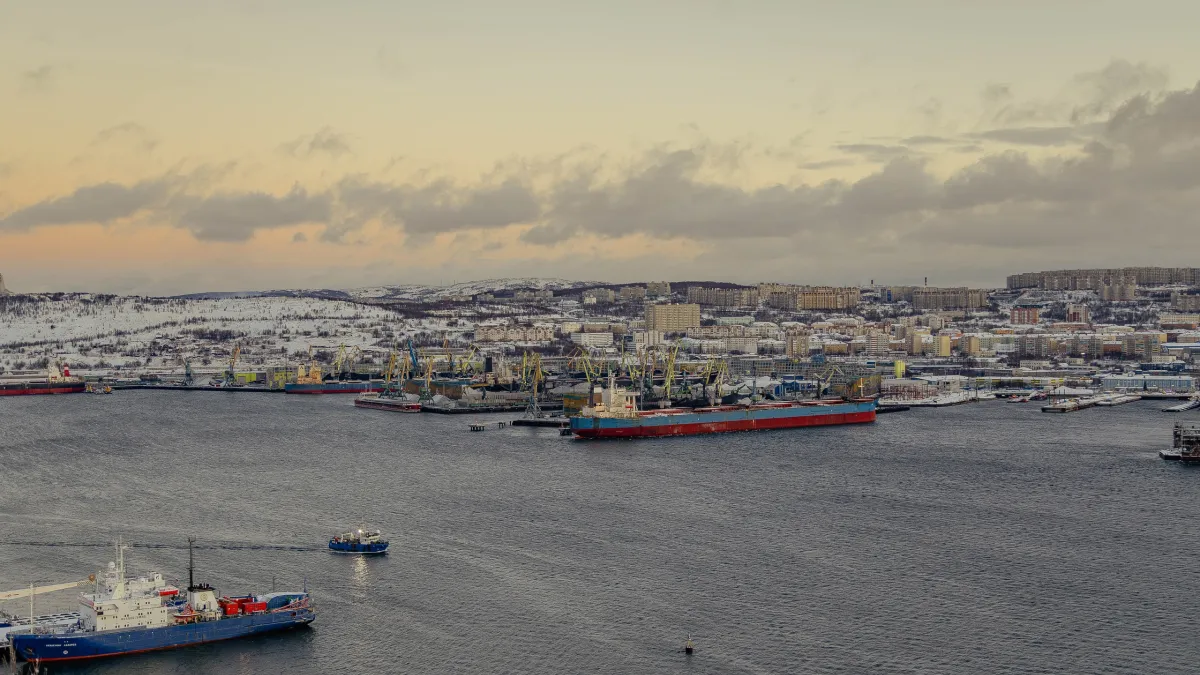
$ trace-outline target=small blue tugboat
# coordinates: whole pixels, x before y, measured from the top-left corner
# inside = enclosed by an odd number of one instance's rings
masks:
[[[388,541],[382,539],[379,530],[373,531],[360,529],[336,536],[330,539],[328,546],[331,551],[343,553],[378,554],[385,553],[389,545]]]

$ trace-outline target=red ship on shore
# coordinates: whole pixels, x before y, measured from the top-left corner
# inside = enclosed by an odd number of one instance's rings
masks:
[[[61,394],[82,393],[85,389],[85,384],[82,379],[70,375],[69,367],[60,371],[56,366],[51,366],[45,379],[0,379],[0,396]]]

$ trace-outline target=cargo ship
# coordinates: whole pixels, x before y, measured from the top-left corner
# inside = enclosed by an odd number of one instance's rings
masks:
[[[82,393],[85,389],[85,383],[79,378],[70,375],[69,368],[65,368],[61,371],[55,366],[51,366],[45,379],[38,380],[20,379],[6,379],[0,380],[0,396],[13,395],[36,395]]]
[[[576,438],[626,438],[672,436],[862,423],[874,422],[876,416],[876,400],[868,398],[810,401],[769,401],[745,405],[728,405],[694,408],[671,408],[638,410],[635,393],[616,386],[610,379],[610,386],[603,390],[601,403],[583,409],[580,415],[571,418],[571,431]]]
[[[71,626],[12,635],[12,646],[18,658],[37,663],[85,660],[176,648],[255,635],[308,625],[316,618],[307,592],[289,592],[219,598],[213,586],[194,583],[194,567],[189,549],[189,583],[185,597],[157,573],[134,579],[125,577],[124,547],[117,545],[117,562],[109,564],[107,572],[99,576],[95,593],[80,594],[79,621]]]

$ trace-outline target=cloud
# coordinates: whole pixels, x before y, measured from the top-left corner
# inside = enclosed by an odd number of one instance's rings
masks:
[[[840,159],[835,159],[807,162],[800,165],[802,169],[818,171],[833,168],[838,168],[857,165],[860,162],[852,159],[842,158]]]
[[[1119,105],[1131,97],[1141,94],[1160,91],[1167,86],[1169,79],[1167,69],[1143,63],[1133,63],[1117,58],[1098,71],[1082,73],[1076,76],[1073,81],[1074,88],[1082,91],[1085,101],[1072,110],[1070,118],[1073,123],[1084,122],[1110,113]]]
[[[49,88],[55,78],[60,70],[60,67],[48,64],[23,72],[21,78],[23,88],[27,91],[41,91]]]
[[[310,194],[298,185],[285,195],[277,196],[262,192],[221,193],[197,199],[187,199],[177,221],[178,226],[188,230],[198,239],[213,241],[246,241],[258,230],[314,223],[327,223],[331,216],[332,203],[330,194]]]
[[[341,181],[337,188],[343,216],[327,230],[323,238],[335,241],[372,219],[378,219],[386,224],[403,227],[408,234],[425,235],[472,229],[492,229],[533,222],[540,217],[541,207],[530,185],[518,177],[510,177],[499,183],[463,186],[446,178],[420,185],[406,184],[398,185],[366,181],[361,177],[352,177]]]
[[[906,146],[913,145],[938,145],[955,143],[955,139],[931,135],[919,135],[915,136],[910,136],[902,139],[901,143]]]
[[[1017,145],[1052,146],[1064,146],[1077,142],[1079,138],[1079,128],[1071,126],[1055,126],[1051,127],[1023,127],[1003,128],[968,134],[968,138],[977,140],[994,141]]]
[[[325,126],[313,134],[301,136],[291,141],[280,145],[278,149],[283,154],[302,159],[310,158],[318,154],[325,154],[333,158],[348,154],[353,154],[349,136],[335,131],[332,127]]]
[[[849,154],[859,155],[873,162],[885,162],[895,158],[909,155],[916,152],[907,147],[902,146],[867,143],[853,143],[833,146],[837,150]]]
[[[171,182],[166,179],[155,179],[128,186],[112,183],[103,183],[79,188],[69,195],[45,200],[15,211],[0,219],[0,230],[27,230],[35,227],[63,225],[82,223],[107,223],[132,216],[140,212],[164,205],[171,192]]]
[[[556,157],[508,159],[473,181],[455,180],[433,171],[394,181],[366,175],[348,175],[318,190],[297,186],[283,194],[223,189],[194,177],[155,179],[126,186],[104,183],[25,207],[0,219],[0,229],[10,230],[77,222],[110,222],[143,213],[151,220],[182,228],[205,240],[245,241],[262,229],[318,225],[324,241],[348,241],[370,223],[400,230],[417,239],[458,232],[467,240],[484,231],[533,257],[558,255],[550,247],[568,244],[597,257],[618,241],[667,242],[673,251],[713,252],[707,261],[764,274],[776,269],[803,269],[841,279],[849,260],[871,265],[877,278],[891,270],[924,268],[947,259],[988,261],[1020,250],[1022,267],[1040,264],[1065,265],[1130,255],[1178,260],[1200,226],[1200,86],[1194,88],[1133,94],[1111,104],[1104,117],[1072,123],[1000,125],[958,136],[911,136],[902,142],[845,143],[834,148],[847,155],[801,166],[817,168],[855,165],[860,172],[854,179],[815,181],[802,176],[765,184],[745,184],[742,166],[774,155],[744,143],[722,144],[698,136],[688,145],[657,145],[633,157],[617,157],[594,150],[579,150]],[[963,165],[947,170],[945,157],[915,152],[912,148],[972,153],[976,156],[948,155]],[[1008,88],[996,87],[986,96],[1004,105],[1017,105]]]
[[[106,128],[98,132],[92,142],[93,147],[110,143],[127,144],[146,153],[153,151],[158,146],[158,140],[143,126],[134,122],[127,122]]]

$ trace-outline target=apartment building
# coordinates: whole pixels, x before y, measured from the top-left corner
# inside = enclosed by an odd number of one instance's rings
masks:
[[[686,331],[690,328],[696,328],[700,326],[700,306],[696,304],[651,304],[646,306],[646,329],[661,331],[665,333]]]
[[[474,342],[547,342],[554,339],[554,327],[547,325],[502,325],[490,326],[482,325],[476,327],[473,334]]]
[[[758,296],[766,301],[767,305],[774,308],[796,311],[811,310],[842,310],[856,307],[861,299],[861,291],[856,287],[823,287],[797,286],[778,284],[760,284],[758,288]]]
[[[759,301],[758,289],[750,288],[717,288],[692,286],[688,288],[687,297],[687,302],[701,305],[728,308],[757,308]]]
[[[916,309],[941,310],[974,309],[988,306],[988,296],[987,291],[979,289],[969,289],[964,287],[954,288],[935,288],[925,287],[913,290],[911,296],[912,305]]]

